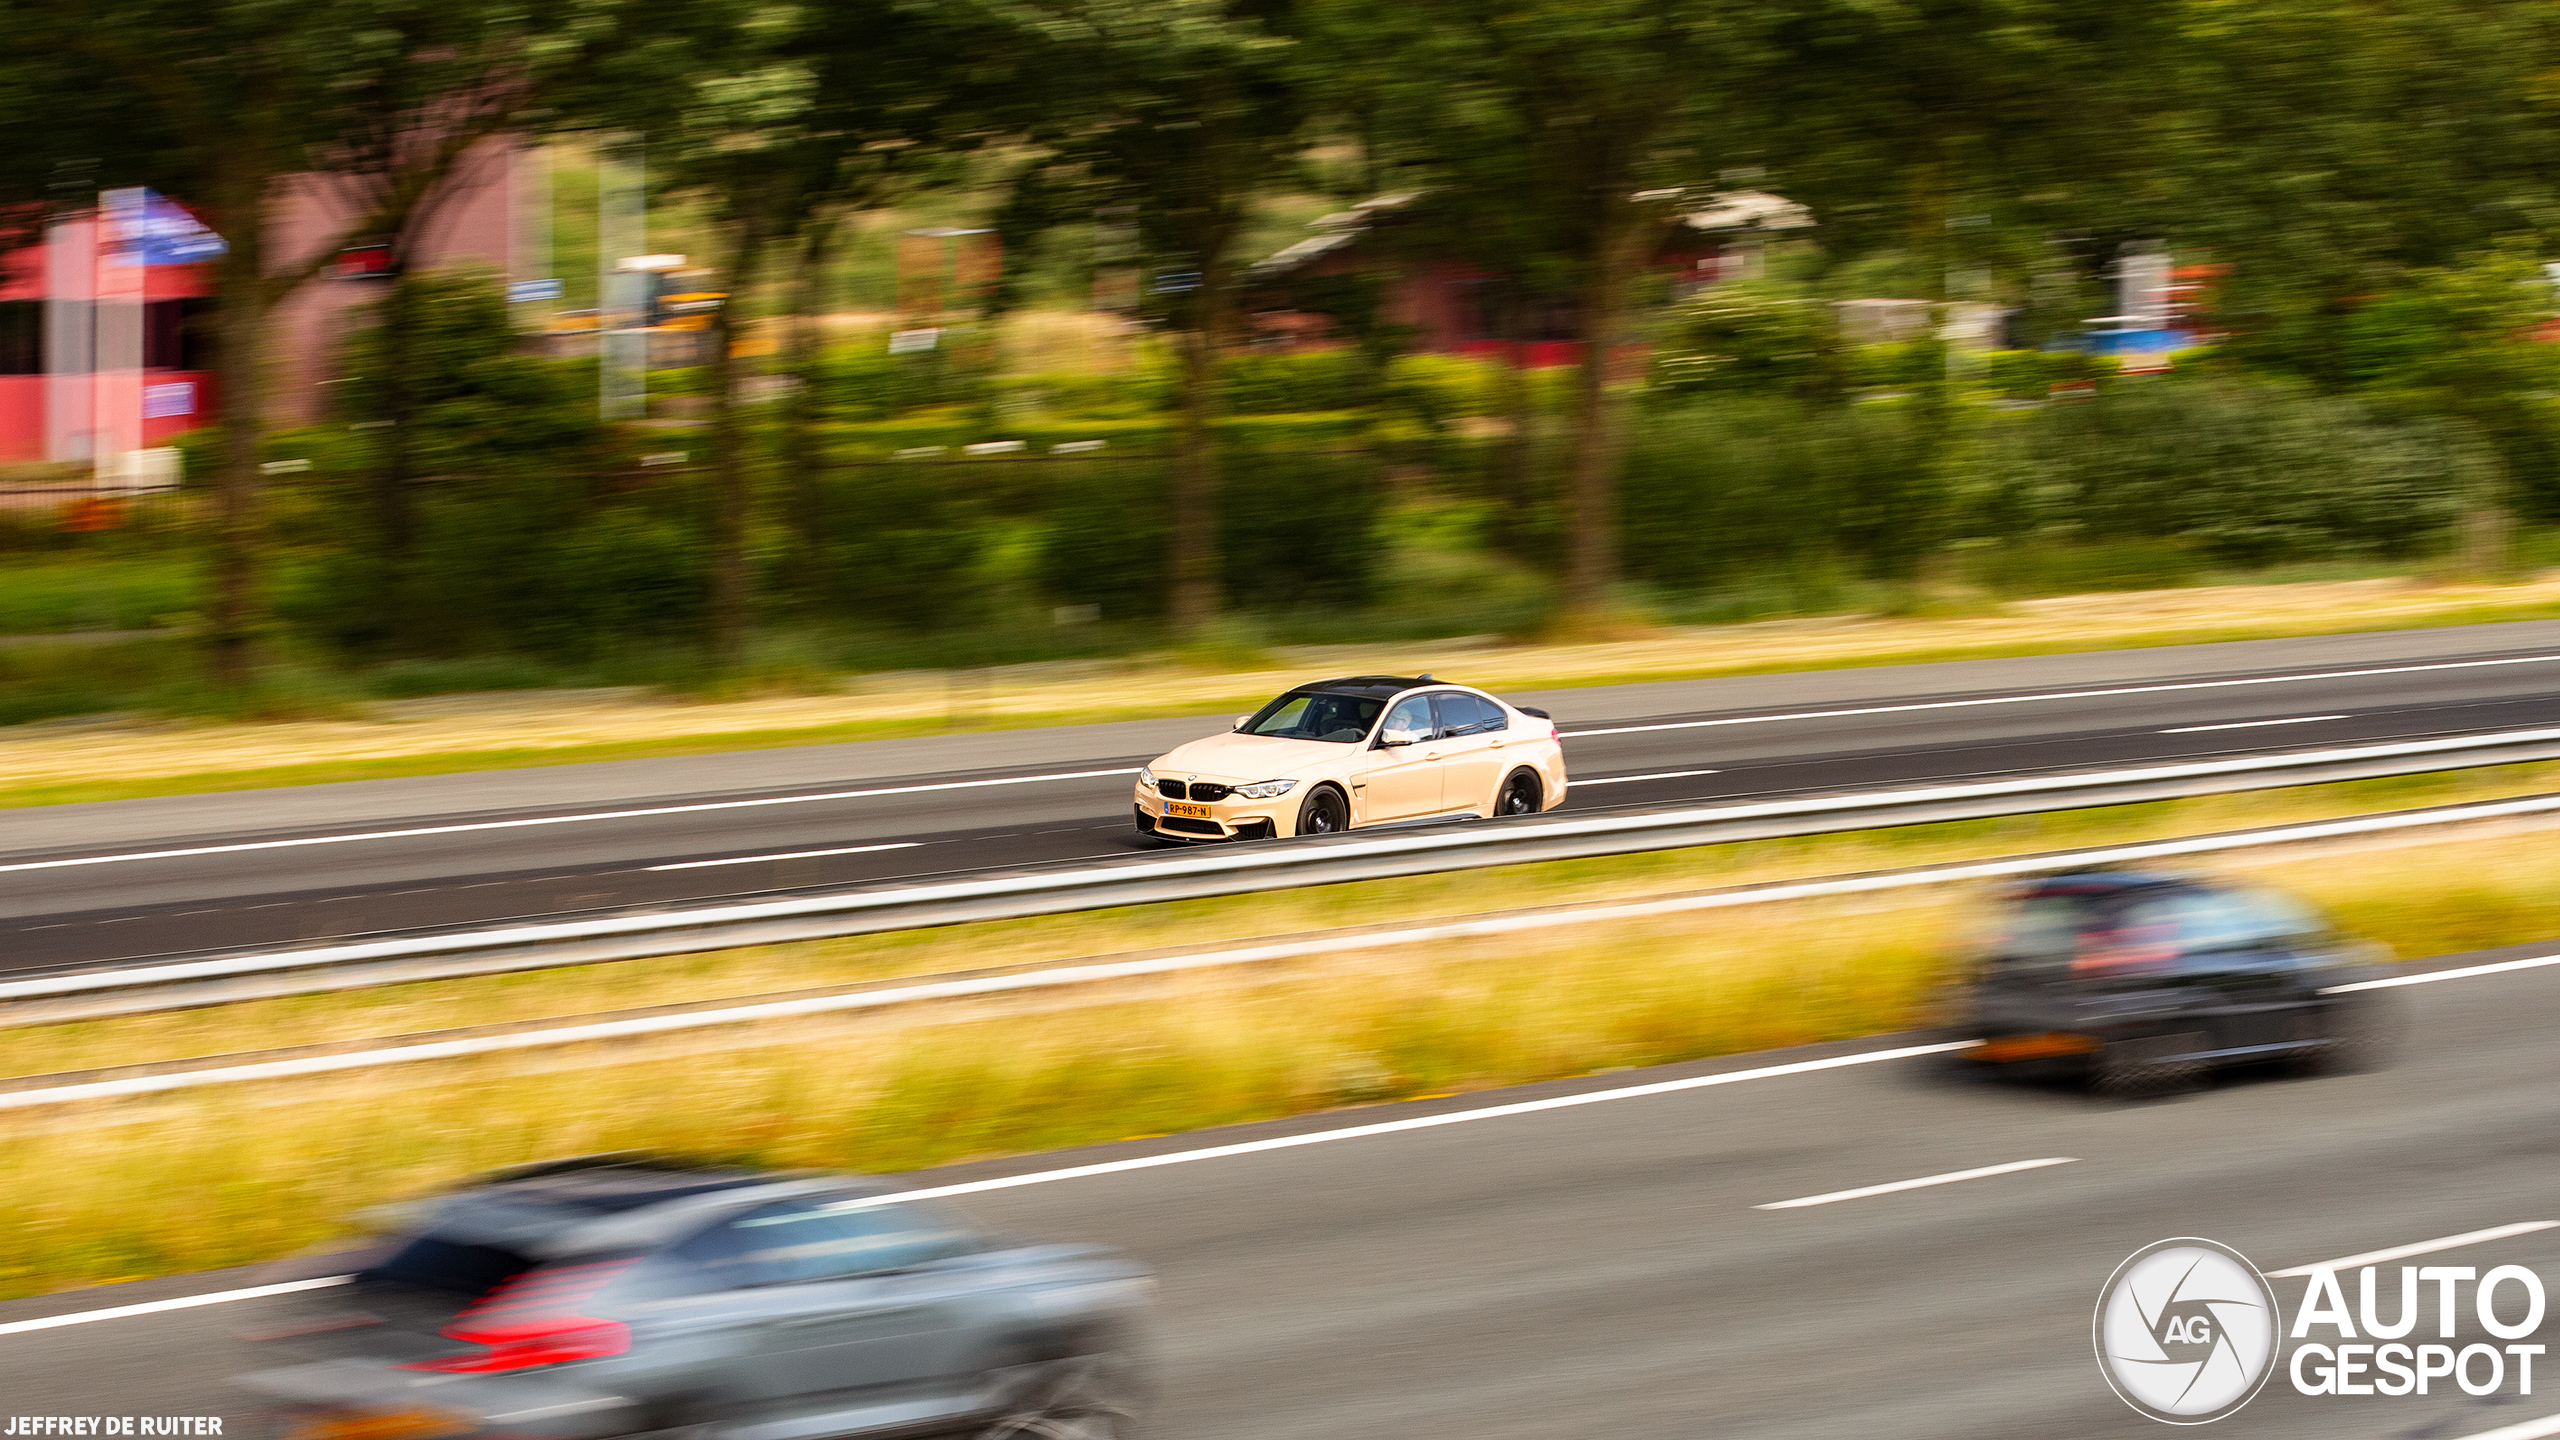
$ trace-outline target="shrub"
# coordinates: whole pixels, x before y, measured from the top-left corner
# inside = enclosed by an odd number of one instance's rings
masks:
[[[1715,392],[1826,397],[1838,393],[1844,380],[1842,347],[1832,305],[1792,287],[1769,281],[1736,281],[1706,286],[1676,308],[1666,324],[1655,367],[1655,387],[1669,395]]]
[[[1347,348],[1285,354],[1245,353],[1223,358],[1218,365],[1217,376],[1223,409],[1234,415],[1263,415],[1353,409],[1373,398],[1362,392],[1365,373],[1359,354]]]
[[[2172,539],[2220,562],[2251,565],[2298,558],[2413,554],[2439,541],[2457,510],[2467,474],[2483,457],[2446,423],[2422,418],[2395,420],[2357,399],[2322,396],[2264,382],[2173,375],[2109,384],[2092,400],[1988,418],[1978,438],[1976,489],[1964,527],[1977,533],[2095,540]]]
[[[1314,456],[1237,449],[1225,453],[1219,518],[1224,588],[1230,604],[1269,611],[1356,606],[1368,600],[1378,556],[1376,462],[1365,456]],[[1044,593],[1058,604],[1097,604],[1107,620],[1160,616],[1171,581],[1167,547],[1171,528],[1168,461],[1063,465],[1044,506],[1036,572]]]
[[[1864,573],[1897,573],[1933,543],[1937,504],[1907,416],[1894,407],[1813,405],[1779,396],[1734,397],[1694,403],[1647,416],[1630,445],[1624,486],[1625,552],[1629,577],[1679,592],[1707,589],[1754,572],[1843,562]]]

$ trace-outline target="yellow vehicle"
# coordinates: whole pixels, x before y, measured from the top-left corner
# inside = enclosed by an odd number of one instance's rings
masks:
[[[1422,677],[1354,676],[1293,688],[1252,715],[1240,716],[1230,732],[1185,744],[1141,768],[1134,796],[1135,825],[1143,835],[1174,841],[1219,841],[1336,833],[1353,828],[1541,813],[1562,804],[1569,784],[1556,728],[1545,712],[1510,705],[1484,691]]]

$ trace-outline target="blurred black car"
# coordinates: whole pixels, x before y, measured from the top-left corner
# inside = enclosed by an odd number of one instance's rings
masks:
[[[2096,869],[2046,876],[2013,885],[2003,895],[1958,1016],[1957,1033],[1981,1042],[1958,1056],[1959,1069],[2027,1074],[2080,1074],[2095,1092],[2117,1098],[2156,1095],[2192,1086],[2220,1067],[2274,1062],[2308,1074],[2365,1068],[2385,1060],[2398,1026],[2389,991],[2339,989],[2391,974],[2384,948],[2342,938],[2316,909],[2274,889],[2174,874]]]
[[[499,1435],[563,1440],[659,1433],[697,1440],[813,1440],[822,1436],[929,1435],[1107,1440],[1130,1435],[1142,1393],[1140,1344],[1154,1284],[1142,1267],[1103,1248],[1018,1242],[979,1234],[936,1205],[896,1199],[890,1186],[858,1177],[703,1167],[645,1157],[605,1156],[520,1168],[389,1214],[387,1242],[363,1258],[350,1284],[302,1292],[283,1323],[252,1339],[293,1343],[304,1362],[239,1378],[274,1403],[282,1430],[297,1440],[416,1440]]]

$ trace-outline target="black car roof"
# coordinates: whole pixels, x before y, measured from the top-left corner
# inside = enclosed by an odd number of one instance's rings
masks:
[[[2136,891],[2162,888],[2213,889],[2212,883],[2190,875],[2151,871],[2093,869],[2042,876],[2020,881],[2012,893],[2018,899],[2040,896],[2068,896],[2102,898],[2125,895]]]
[[[1315,683],[1300,688],[1306,690],[1355,694],[1380,698],[1428,684],[1441,683],[1428,678],[1380,676],[1350,676]]]
[[[702,1193],[770,1183],[787,1177],[769,1171],[696,1163],[677,1158],[642,1155],[600,1155],[531,1165],[493,1173],[463,1191],[466,1196],[502,1198],[511,1205],[550,1206],[594,1215],[614,1214]]]

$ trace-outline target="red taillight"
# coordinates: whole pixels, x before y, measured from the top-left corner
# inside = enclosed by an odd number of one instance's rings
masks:
[[[410,1362],[399,1368],[450,1373],[500,1372],[624,1353],[629,1348],[630,1331],[623,1323],[580,1315],[575,1310],[632,1262],[619,1261],[530,1272],[505,1283],[463,1311],[440,1332],[449,1338],[490,1347],[479,1353]]]
[[[511,1329],[465,1332],[449,1327],[444,1333],[453,1338],[485,1344],[492,1347],[480,1353],[407,1363],[399,1368],[452,1373],[500,1372],[624,1353],[629,1347],[629,1328],[622,1323],[566,1315],[550,1322]]]

